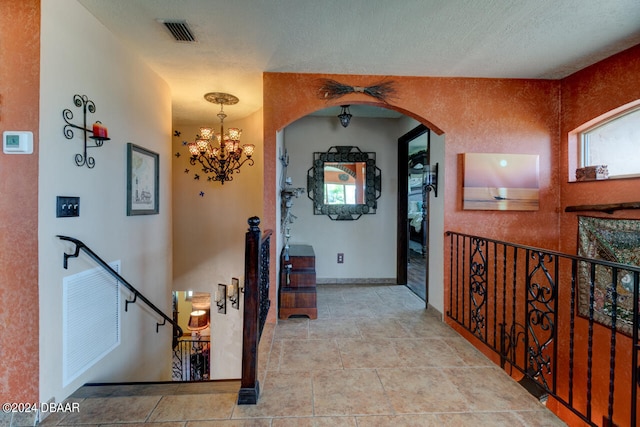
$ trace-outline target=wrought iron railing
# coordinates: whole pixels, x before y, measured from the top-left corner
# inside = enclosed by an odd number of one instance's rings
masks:
[[[271,230],[266,230],[262,236],[259,227],[260,221],[258,217],[252,217],[248,219],[249,229],[246,234],[245,245],[245,277],[244,300],[243,330],[242,369],[241,386],[238,397],[238,404],[256,404],[259,396],[259,384],[257,375],[258,359],[258,346],[270,307],[269,290],[270,242]]]
[[[201,339],[199,340],[179,340],[173,351],[172,378],[173,381],[205,381],[210,379],[210,341]]]
[[[635,426],[639,423],[638,406],[639,368],[638,313],[640,267],[586,258],[469,235],[447,232],[447,242],[449,254],[448,289],[446,314],[469,339],[493,351],[502,367],[523,383],[528,382],[557,402],[556,407],[567,416],[594,426],[603,425]]]
[[[73,254],[63,253],[63,266],[66,270],[68,266],[68,259],[78,257],[81,250],[85,253],[128,290],[132,295],[131,299],[125,300],[125,311],[128,311],[128,304],[135,303],[139,300],[143,302],[161,318],[161,322],[156,321],[156,333],[158,333],[160,326],[164,326],[167,322],[173,326],[173,347],[177,346],[178,338],[184,333],[176,321],[167,315],[141,293],[110,266],[82,241],[68,236],[58,235],[59,239],[73,243],[75,247]]]

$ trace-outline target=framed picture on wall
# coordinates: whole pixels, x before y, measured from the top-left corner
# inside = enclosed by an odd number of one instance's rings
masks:
[[[464,165],[463,210],[508,210],[531,211],[539,209],[539,156],[528,154],[478,153],[465,153],[463,159]]]
[[[159,214],[159,154],[148,150],[132,143],[127,143],[127,216]]]

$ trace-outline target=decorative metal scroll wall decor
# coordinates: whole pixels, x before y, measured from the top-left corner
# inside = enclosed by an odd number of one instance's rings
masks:
[[[74,116],[73,112],[69,109],[64,109],[62,113],[64,122],[66,123],[63,129],[64,136],[68,139],[74,138],[74,129],[80,130],[83,135],[84,146],[83,153],[79,153],[75,155],[75,164],[80,167],[85,165],[89,168],[95,167],[95,159],[87,155],[87,149],[92,148],[101,147],[105,141],[109,140],[106,127],[102,125],[101,121],[96,121],[90,130],[87,126],[87,112],[94,114],[96,109],[94,102],[85,95],[80,95],[76,94],[73,98],[74,105],[77,107],[82,107],[83,117],[83,121],[82,126],[71,123]],[[87,137],[95,141],[95,145],[88,145]],[[87,136],[89,132],[93,136]]]
[[[307,172],[307,190],[308,196],[313,202],[314,215],[327,215],[333,220],[355,220],[364,214],[375,214],[377,207],[377,201],[381,194],[381,171],[376,165],[376,154],[372,152],[362,152],[358,147],[350,146],[331,146],[327,152],[315,152],[313,166]],[[335,168],[346,168],[359,163],[365,164],[365,172],[357,190],[362,192],[363,196],[359,203],[333,203],[327,199],[325,180],[325,165],[330,164]]]

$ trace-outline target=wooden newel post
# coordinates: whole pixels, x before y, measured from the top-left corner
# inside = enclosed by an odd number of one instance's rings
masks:
[[[260,306],[259,302],[260,296],[259,290],[260,278],[260,251],[261,235],[259,225],[261,220],[257,217],[248,218],[249,229],[246,233],[245,252],[245,273],[243,343],[242,352],[242,371],[241,386],[238,397],[238,404],[256,404],[259,396],[259,383],[257,377],[259,333],[259,312]]]

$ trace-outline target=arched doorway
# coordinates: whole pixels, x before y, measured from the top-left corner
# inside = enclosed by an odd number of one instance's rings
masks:
[[[282,142],[290,124],[316,111],[332,106],[363,104],[380,107],[401,113],[429,127],[432,131],[432,161],[440,164],[440,176],[444,177],[445,163],[444,131],[433,120],[428,120],[424,114],[429,113],[436,122],[448,123],[448,116],[438,109],[428,108],[424,104],[416,103],[417,97],[427,90],[422,88],[409,96],[401,96],[407,89],[404,85],[405,78],[398,78],[398,96],[390,103],[380,102],[360,93],[349,94],[337,99],[330,100],[317,96],[318,80],[327,76],[315,74],[296,74],[264,73],[264,175],[263,222],[265,227],[273,229],[277,238],[280,234],[279,219],[280,203],[278,181],[280,175],[279,160],[283,146]],[[444,312],[444,280],[445,276],[444,261],[444,212],[446,197],[442,181],[437,199],[432,197],[431,212],[437,215],[431,219],[430,230],[430,304],[441,313]],[[396,155],[394,151],[393,182],[383,183],[383,189],[394,187],[392,216],[388,217],[383,227],[393,230],[393,235],[388,239],[393,244],[393,253],[389,258],[393,263],[393,278],[396,276],[396,224],[397,206]],[[335,77],[340,81],[347,80],[350,85],[369,86],[376,76],[351,75]],[[272,246],[271,255],[276,261],[276,269],[271,274],[271,283],[277,283],[276,272],[279,268],[278,253],[282,248],[281,239],[277,244]],[[272,286],[270,293],[271,300],[277,300],[277,288]],[[274,321],[278,310],[272,310],[269,315],[269,321]],[[296,204],[296,210],[304,210],[301,197]],[[405,132],[399,132],[393,139],[393,148],[396,149],[398,136]],[[294,179],[294,186],[304,185],[303,181]],[[329,260],[335,264],[336,258],[334,253]],[[310,156],[305,156],[302,161],[309,163]],[[342,233],[333,233],[334,236],[342,237]],[[345,253],[345,263],[350,260]],[[434,136],[436,141],[434,150]]]
[[[402,274],[398,268],[398,248],[409,243],[409,232],[404,233],[403,241],[398,241],[399,237],[394,222],[407,224],[407,172],[408,162],[404,160],[404,196],[398,189],[398,139],[417,127],[419,131],[414,134],[426,138],[428,128],[412,117],[391,109],[379,106],[363,105],[351,105],[352,113],[357,111],[357,107],[368,107],[370,115],[366,118],[354,115],[350,126],[346,129],[342,128],[337,117],[340,111],[339,105],[331,110],[322,109],[299,118],[290,123],[277,133],[275,152],[281,157],[286,150],[291,162],[286,173],[294,187],[305,187],[307,171],[312,165],[312,151],[324,151],[331,145],[358,145],[367,151],[367,138],[353,136],[350,131],[365,119],[378,120],[376,114],[385,114],[380,120],[395,119],[399,124],[390,124],[394,131],[386,136],[387,151],[378,153],[378,162],[383,162],[392,156],[392,162],[383,167],[383,195],[380,201],[391,202],[391,208],[379,210],[375,217],[387,215],[386,221],[380,228],[372,227],[359,234],[359,239],[366,234],[377,233],[383,228],[392,233],[379,245],[387,246],[384,251],[393,245],[391,252],[385,255],[385,261],[393,264],[389,275],[385,276],[390,279],[387,283],[407,284],[406,279],[398,280],[398,275]],[[341,240],[348,239],[348,232],[355,224],[342,224],[343,229],[320,232],[321,236],[309,237],[307,230],[317,230],[335,225],[327,218],[321,218],[324,222],[319,223],[311,215],[310,202],[304,193],[293,202],[293,213],[296,217],[296,223],[289,229],[294,240],[302,240],[298,243],[317,245],[317,268],[318,278],[323,278],[322,265],[329,263],[336,272],[331,278],[339,277],[344,267],[335,256],[344,252],[344,263],[350,265],[354,259],[350,253],[342,250]],[[323,126],[333,128],[340,137],[347,136],[341,140],[318,139],[316,135],[325,132],[306,125],[304,132],[291,130],[310,118],[323,119],[329,122]],[[424,233],[418,252],[422,262],[422,281],[418,284],[422,290],[422,299],[426,301],[426,268],[429,258],[426,253],[428,241],[426,220],[420,231]],[[298,148],[289,144],[295,131],[305,151],[301,157],[298,153]],[[404,213],[397,213],[398,196],[404,201]],[[282,170],[276,167],[278,182],[287,178],[282,175]],[[441,147],[439,155],[435,160],[443,163],[444,147]],[[377,262],[370,259],[366,268],[375,267]],[[434,251],[442,250],[443,243],[439,246],[436,240],[434,247]],[[322,244],[333,249],[322,254]],[[380,134],[380,125],[374,124],[375,134]],[[442,289],[436,289],[436,296],[444,295]],[[279,199],[279,188],[274,190],[277,201]],[[437,204],[442,203],[442,196],[433,202]],[[433,230],[434,237],[443,234]],[[404,274],[406,275],[406,261],[401,261],[404,265]],[[433,285],[442,288],[442,281]],[[276,250],[280,251],[282,247],[279,243]],[[426,146],[422,151],[426,156]],[[331,242],[321,242],[325,238]],[[362,218],[354,223],[361,223]],[[442,302],[436,306],[440,309]],[[438,223],[443,224],[442,218]],[[393,192],[389,192],[393,186]]]

